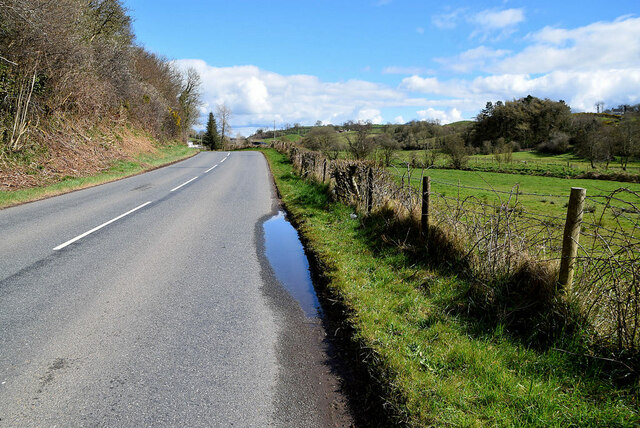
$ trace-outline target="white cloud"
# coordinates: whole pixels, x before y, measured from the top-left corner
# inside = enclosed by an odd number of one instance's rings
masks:
[[[369,121],[373,123],[379,124],[383,122],[380,110],[372,108],[366,108],[359,110],[356,116],[356,121],[360,122],[364,122]]]
[[[457,23],[459,19],[464,13],[466,9],[457,9],[451,12],[434,15],[432,17],[432,22],[437,28],[444,29],[453,29],[457,27]]]
[[[271,106],[268,100],[269,99],[269,95],[265,82],[252,75],[249,79],[239,82],[238,86],[241,92],[243,100],[245,100],[245,109],[249,112],[255,114],[267,113],[271,111]]]
[[[417,29],[416,27],[416,32],[419,34],[424,34],[424,30],[425,32],[424,28],[420,27],[418,27]]]
[[[507,9],[503,10],[485,10],[478,13],[470,19],[479,25],[483,28],[489,30],[503,29],[505,28],[512,27],[524,21],[524,11],[521,9]]]
[[[430,93],[439,93],[442,88],[442,84],[438,78],[433,77],[425,78],[415,75],[404,79],[400,85],[409,90],[417,92]]]
[[[522,50],[513,54],[508,50],[489,48],[483,45],[466,51],[456,56],[447,58],[436,58],[435,60],[451,70],[462,73],[477,71],[489,72],[497,74],[537,74],[563,70],[585,71],[606,69],[635,68],[640,67],[640,18],[623,17],[611,22],[600,22],[573,29],[567,29],[546,27],[539,31],[528,35],[525,39],[534,42]]]
[[[398,124],[402,124],[407,123],[401,115],[394,118],[393,123]]]
[[[455,79],[443,81],[435,77],[428,77],[424,78],[419,76],[414,75],[403,79],[399,87],[404,90],[412,92],[417,92],[432,95],[443,96],[451,98],[463,98],[468,95],[468,91],[467,86],[464,80]]]
[[[382,71],[387,74],[412,74],[403,78],[397,87],[361,80],[326,82],[313,75],[283,75],[263,70],[255,66],[213,67],[201,60],[180,60],[175,62],[181,67],[193,66],[201,74],[205,104],[201,111],[203,116],[220,103],[226,103],[233,111],[232,124],[235,131],[261,127],[293,123],[314,124],[317,120],[337,124],[349,120],[370,120],[381,123],[395,116],[394,122],[405,122],[404,117],[432,118],[447,122],[475,115],[488,101],[508,100],[529,95],[565,100],[575,111],[592,111],[594,102],[604,100],[607,105],[640,103],[640,18],[626,16],[610,22],[599,22],[573,29],[547,27],[530,34],[523,40],[530,45],[516,52],[482,46],[465,51],[454,57],[437,59],[444,67],[466,73],[481,70],[484,74],[474,78],[457,77],[446,79],[430,76],[421,77],[428,71],[413,67],[390,66]],[[512,21],[495,19],[494,26],[505,25]]]
[[[495,64],[494,71],[498,72],[521,73],[542,73],[560,70],[579,70],[586,71],[595,69],[640,67],[640,18],[624,17],[612,22],[599,22],[570,30],[546,27],[538,32],[527,36],[535,43],[522,51]]]
[[[461,21],[471,25],[475,28],[471,34],[471,37],[481,36],[482,40],[493,36],[498,39],[510,35],[515,31],[518,24],[525,21],[525,14],[523,9],[516,8],[504,9],[488,9],[473,13],[465,8],[460,8],[450,12],[438,14],[432,16],[432,22],[437,28],[444,29],[455,29]]]
[[[447,68],[460,73],[466,73],[480,69],[485,69],[488,62],[504,57],[511,52],[507,50],[486,48],[486,46],[480,46],[476,48],[468,50],[452,58],[435,58],[436,61],[446,66]]]
[[[625,16],[611,22],[599,22],[573,29],[552,28],[547,27],[524,38],[531,41],[530,45],[515,53],[483,46],[463,52],[454,58],[443,58],[436,60],[448,68],[464,73],[481,70],[492,74],[471,79],[456,79],[444,80],[414,76],[403,79],[400,89],[447,98],[452,107],[454,100],[466,100],[469,104],[463,109],[479,108],[488,100],[505,100],[530,95],[566,100],[576,111],[590,111],[597,100],[605,100],[610,105],[640,102],[640,18]]]
[[[360,80],[350,80],[342,82],[323,82],[315,76],[307,75],[293,75],[287,76],[263,70],[254,66],[214,67],[201,60],[186,59],[174,61],[180,68],[194,67],[201,76],[204,105],[202,109],[203,115],[213,110],[217,104],[224,103],[230,107],[233,113],[231,122],[235,130],[246,128],[261,127],[274,121],[278,124],[287,123],[315,123],[316,119],[328,123],[340,123],[351,119],[372,121],[378,123],[383,121],[380,108],[391,106],[401,106],[416,103],[401,91],[381,84]]]
[[[530,94],[541,98],[564,99],[575,111],[590,111],[598,100],[606,100],[608,104],[615,105],[624,103],[633,104],[640,102],[640,68],[633,69],[618,69],[596,70],[592,72],[582,71],[556,71],[536,77],[526,74],[503,74],[480,77],[470,80],[460,80],[442,81],[432,78],[422,78],[418,76],[403,79],[402,86],[408,90],[427,94],[444,95],[454,99],[465,100],[467,110],[480,108],[487,100],[508,100],[525,96]],[[442,101],[437,101],[438,105],[447,105]]]
[[[455,108],[453,108],[447,111],[434,109],[435,108],[429,108],[425,110],[421,110],[416,112],[421,120],[436,120],[443,124],[451,123],[462,120],[462,115],[460,111]]]
[[[426,70],[421,67],[410,67],[394,66],[390,66],[382,69],[382,74],[403,74],[408,75],[419,74],[423,74]]]
[[[515,32],[517,25],[525,20],[523,9],[506,9],[504,10],[485,10],[467,18],[470,22],[476,25],[476,29],[471,35],[472,38],[479,36],[483,41],[491,37],[496,40],[510,36]]]

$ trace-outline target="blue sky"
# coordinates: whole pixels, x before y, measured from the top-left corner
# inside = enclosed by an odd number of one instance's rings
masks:
[[[203,77],[203,114],[225,102],[233,111],[232,124],[235,131],[247,135],[256,128],[291,123],[314,124],[317,120],[335,124],[350,120],[371,120],[378,123],[403,122],[415,119],[437,119],[444,123],[474,117],[487,101],[505,100],[528,95],[566,100],[575,111],[593,111],[595,102],[604,101],[607,106],[640,102],[640,2],[636,1],[597,2],[593,1],[463,1],[441,2],[410,0],[303,0],[167,1],[125,0],[140,45],[176,61],[180,67],[195,67]]]

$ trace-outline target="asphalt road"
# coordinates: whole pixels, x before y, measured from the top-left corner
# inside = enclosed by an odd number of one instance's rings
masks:
[[[277,211],[277,201],[265,159],[258,152],[206,152],[174,165],[120,181],[0,211],[0,426],[338,426],[351,423],[325,344],[321,325],[306,318],[299,306],[276,281],[264,255],[261,223]]]

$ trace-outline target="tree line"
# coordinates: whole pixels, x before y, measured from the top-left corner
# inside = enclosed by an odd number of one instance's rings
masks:
[[[340,125],[323,125],[320,121],[313,127],[295,127],[299,134],[303,134],[302,144],[310,149],[322,151],[329,158],[336,159],[341,152],[348,152],[354,159],[366,159],[376,151],[387,166],[396,150],[423,150],[422,159],[416,159],[415,163],[424,166],[433,166],[440,155],[448,156],[454,168],[464,168],[470,154],[492,154],[499,163],[509,162],[512,152],[524,149],[557,154],[571,152],[590,161],[593,168],[598,163],[604,163],[606,168],[615,159],[625,171],[630,159],[640,157],[640,105],[619,107],[613,111],[623,113],[614,115],[611,111],[600,113],[572,113],[569,105],[563,102],[529,96],[504,102],[487,103],[474,120],[450,125],[442,125],[437,121],[413,121],[400,125],[373,125],[369,122],[348,121]],[[293,127],[277,131],[259,131],[253,138],[270,138],[294,133]]]
[[[84,123],[95,123],[106,120],[130,123],[147,131],[160,140],[184,139],[197,118],[200,101],[200,77],[193,68],[183,73],[168,60],[136,45],[130,19],[120,0],[0,0],[0,153],[18,152],[39,140],[46,145],[43,135],[54,119],[75,120]]]
[[[541,152],[556,154],[571,152],[590,161],[592,167],[596,168],[596,163],[604,163],[606,168],[615,158],[619,161],[621,168],[625,171],[630,158],[640,156],[640,105],[628,106],[620,110],[624,114],[598,113],[584,113],[572,114],[569,106],[563,101],[554,101],[530,96],[503,103],[499,101],[493,104],[489,101],[479,115],[466,138],[470,146],[488,154],[507,146],[514,150],[525,149],[535,149]]]

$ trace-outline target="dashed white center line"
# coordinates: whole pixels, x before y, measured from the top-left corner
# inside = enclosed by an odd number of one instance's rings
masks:
[[[98,226],[64,243],[59,245],[52,250],[58,251],[75,242],[85,237],[122,218],[152,203],[152,201],[149,201],[133,209]],[[199,175],[189,180],[170,190],[171,193],[185,186],[195,180],[199,178]],[[216,164],[204,172],[207,173],[216,168],[220,164]],[[220,163],[224,162],[229,156],[231,152],[228,152],[227,155]]]
[[[173,192],[188,184],[193,181],[200,177],[198,176],[197,176],[193,178],[170,190],[172,191],[169,192]]]
[[[71,244],[85,237],[90,234],[95,232],[104,227],[132,213],[152,203],[152,201],[149,201],[125,213],[102,224],[62,244],[61,244],[53,249],[55,251],[62,249]]]

